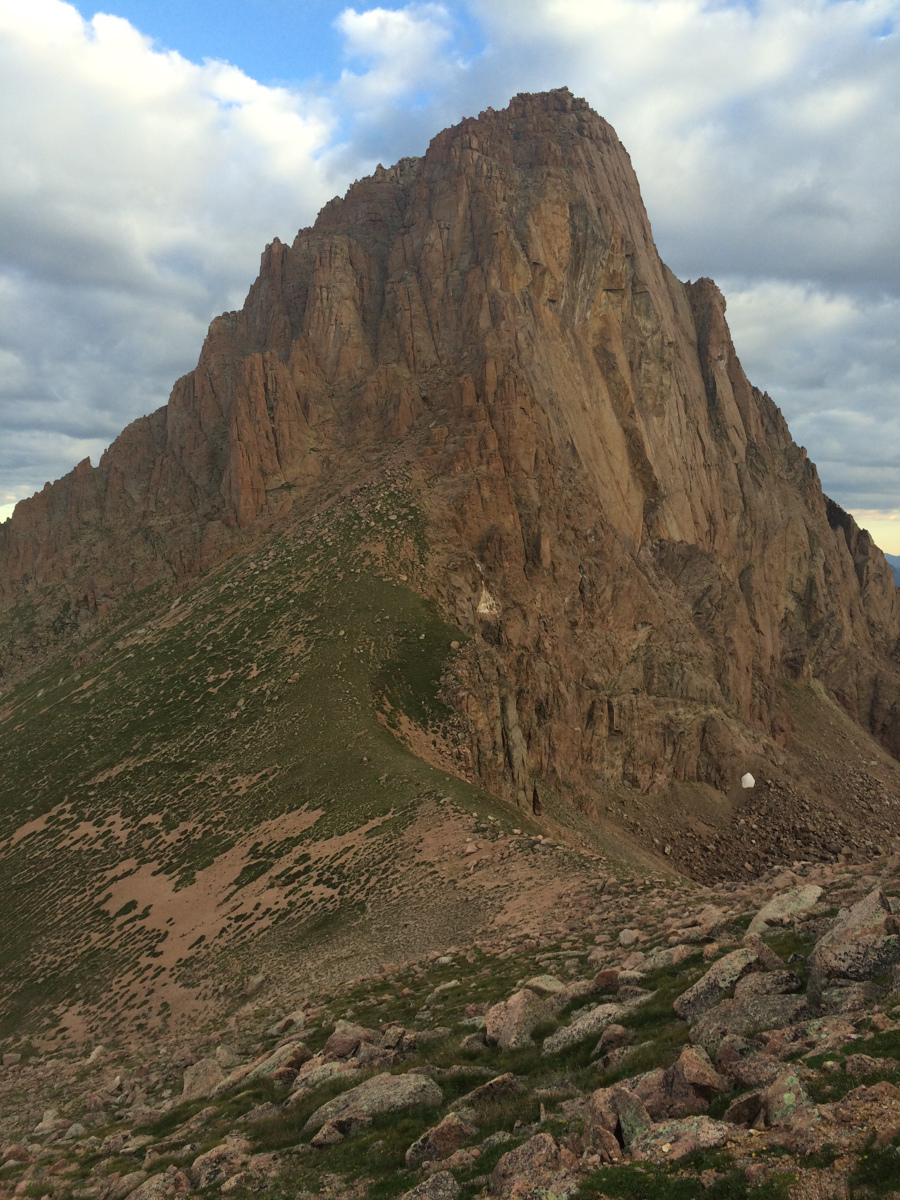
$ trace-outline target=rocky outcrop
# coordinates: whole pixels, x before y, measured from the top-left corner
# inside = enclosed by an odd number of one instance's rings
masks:
[[[3,655],[7,670],[22,670],[29,654],[77,634],[128,592],[190,577],[300,509],[308,513],[390,446],[426,519],[430,560],[420,586],[473,638],[447,695],[468,722],[471,771],[486,788],[532,808],[545,784],[596,810],[599,795],[614,785],[652,793],[684,781],[726,789],[750,759],[776,765],[795,721],[782,685],[817,680],[895,755],[900,751],[897,590],[885,558],[849,515],[824,497],[814,465],[793,442],[777,406],[747,382],[730,339],[722,294],[709,279],[681,284],[659,259],[628,155],[611,127],[565,89],[524,96],[438,134],[425,153],[356,183],[289,246],[273,241],[243,308],[213,321],[196,370],[177,382],[166,408],[132,423],[93,467],[87,462],[19,506],[0,530],[0,605],[7,615]]]

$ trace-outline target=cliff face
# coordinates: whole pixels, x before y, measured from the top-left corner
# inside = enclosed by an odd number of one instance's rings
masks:
[[[422,159],[407,159],[354,185],[292,243],[269,245],[243,310],[214,320],[195,371],[177,382],[166,408],[131,424],[92,469],[88,462],[19,506],[0,530],[0,605],[7,610],[7,666],[27,653],[28,640],[17,632],[24,611],[50,639],[138,587],[197,574],[281,519],[373,467],[375,454],[405,463],[428,524],[431,564],[423,587],[473,639],[450,698],[469,720],[472,770],[489,789],[531,805],[541,781],[583,799],[620,783],[651,793],[681,779],[726,788],[754,756],[776,763],[793,727],[784,681],[818,681],[896,756],[900,753],[897,588],[882,554],[846,513],[823,496],[814,465],[793,442],[777,406],[747,382],[729,337],[723,297],[711,280],[680,283],[658,257],[630,161],[611,127],[565,89],[515,100],[437,135]]]

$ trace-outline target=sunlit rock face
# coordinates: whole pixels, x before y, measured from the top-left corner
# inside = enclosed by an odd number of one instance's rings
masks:
[[[794,692],[834,699],[895,756],[900,749],[896,649],[900,620],[892,572],[866,533],[823,495],[814,465],[794,442],[776,405],[747,382],[730,339],[722,294],[708,278],[682,284],[660,261],[629,157],[610,125],[565,89],[516,98],[437,135],[425,152],[356,183],[290,245],[271,243],[243,308],[213,321],[196,369],[177,382],[166,407],[129,425],[93,469],[87,462],[19,506],[0,532],[0,603],[10,615],[3,651],[8,672],[26,670],[30,654],[79,635],[133,589],[190,578],[390,464],[401,471],[425,519],[428,563],[416,585],[470,638],[448,699],[468,722],[470,776],[491,790],[532,808],[546,786],[591,812],[612,787],[656,795],[683,781],[726,790],[753,764],[790,775],[798,729]]]

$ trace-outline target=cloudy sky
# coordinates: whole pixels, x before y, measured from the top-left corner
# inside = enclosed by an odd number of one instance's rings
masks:
[[[724,290],[736,347],[753,382],[771,392],[817,463],[827,491],[871,528],[886,551],[900,552],[900,0],[459,0],[354,8],[328,0],[111,0],[102,11],[84,0],[0,0],[0,520],[24,497],[90,454],[93,461],[129,420],[164,403],[174,379],[194,365],[210,317],[242,303],[264,245],[276,235],[289,242],[324,202],[379,163],[422,152],[435,131],[517,93],[567,84],[613,123],[633,158],[662,257],[682,279],[712,275]]]

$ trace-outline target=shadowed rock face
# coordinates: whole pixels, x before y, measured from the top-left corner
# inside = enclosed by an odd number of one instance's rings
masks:
[[[431,561],[424,589],[473,640],[452,701],[468,720],[472,771],[485,787],[531,807],[537,782],[587,799],[616,784],[651,793],[683,780],[726,788],[751,758],[777,762],[794,722],[782,683],[817,680],[896,756],[900,748],[897,588],[881,552],[821,490],[816,471],[771,400],[747,383],[730,338],[722,295],[710,280],[680,283],[658,257],[629,157],[610,126],[566,90],[523,96],[437,135],[422,158],[405,160],[353,185],[288,246],[269,245],[243,309],[213,321],[196,369],[176,383],[167,407],[128,426],[93,469],[88,462],[19,506],[0,530],[0,606],[9,612],[6,667],[20,672],[29,652],[83,627],[131,590],[200,573],[302,507],[305,511],[387,460],[403,466],[426,518]]]

